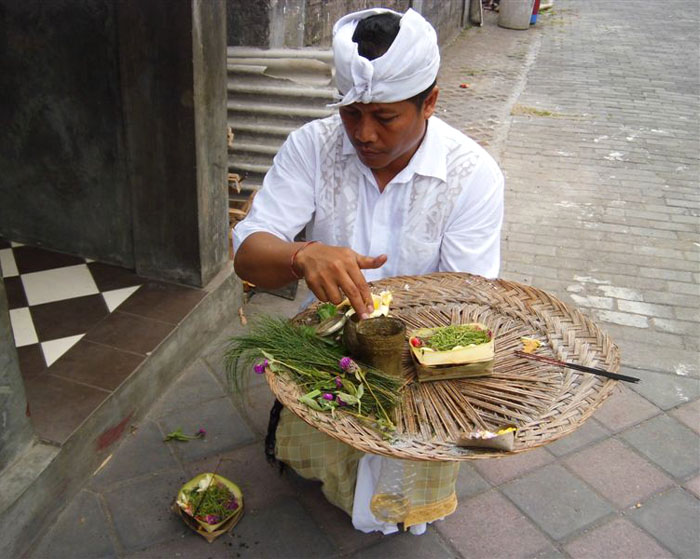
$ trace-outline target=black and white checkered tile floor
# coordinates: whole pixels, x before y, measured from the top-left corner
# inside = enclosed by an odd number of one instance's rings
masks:
[[[140,277],[131,270],[13,242],[0,238],[0,263],[20,369],[23,377],[29,412],[39,437],[62,445],[81,423],[132,375],[137,373],[141,365],[172,332],[205,295],[205,290]]]
[[[0,241],[0,265],[6,289],[11,322],[16,347],[24,354],[42,358],[47,368],[85,336],[88,330],[108,315],[139,289],[144,280],[124,270],[120,278],[114,278],[114,271],[121,269],[73,256],[66,255],[12,242]]]

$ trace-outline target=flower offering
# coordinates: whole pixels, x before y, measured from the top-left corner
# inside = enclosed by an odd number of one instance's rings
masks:
[[[213,473],[205,473],[197,476],[182,486],[178,493],[175,504],[179,513],[190,527],[204,537],[210,542],[236,524],[242,515],[243,509],[243,496],[237,485],[220,475]]]
[[[494,335],[491,329],[480,323],[471,323],[419,329],[409,333],[409,343],[420,381],[468,377],[486,376],[492,374],[495,351]]]

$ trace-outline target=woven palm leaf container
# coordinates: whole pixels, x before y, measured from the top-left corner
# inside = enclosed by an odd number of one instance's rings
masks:
[[[489,376],[493,371],[495,351],[495,344],[492,334],[486,325],[478,323],[470,323],[461,326],[471,329],[488,332],[488,340],[482,343],[465,346],[456,346],[448,349],[436,351],[428,347],[424,340],[429,340],[443,328],[441,327],[416,329],[409,333],[409,346],[416,370],[418,382],[428,381]]]

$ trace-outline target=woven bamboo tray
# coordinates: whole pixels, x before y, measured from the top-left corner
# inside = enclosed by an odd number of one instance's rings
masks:
[[[297,401],[302,391],[286,377],[267,372],[267,380],[276,396],[285,406],[307,423],[329,435],[365,452],[412,460],[453,461],[503,456],[504,452],[457,447],[454,443],[460,433],[478,428],[495,429],[504,425],[516,425],[518,429],[513,453],[522,452],[556,440],[572,432],[588,418],[612,392],[617,381],[520,358],[513,353],[522,347],[520,337],[535,337],[544,343],[536,353],[558,359],[606,369],[615,372],[620,368],[618,348],[590,319],[543,291],[514,282],[458,273],[437,273],[427,275],[390,278],[373,283],[372,289],[393,291],[392,315],[404,320],[409,330],[453,323],[482,322],[494,331],[496,343],[494,373],[489,377],[418,383],[407,345],[402,359],[406,381],[401,402],[395,411],[396,437],[388,441],[370,426],[342,412],[334,414],[317,412]],[[315,305],[293,318],[296,322],[311,323],[315,321]]]

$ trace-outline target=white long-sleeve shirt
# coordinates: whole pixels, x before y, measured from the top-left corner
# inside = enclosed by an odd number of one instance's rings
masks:
[[[253,233],[263,231],[290,242],[306,226],[306,240],[317,240],[325,244],[349,247],[361,254],[369,256],[388,255],[388,262],[379,269],[363,270],[367,281],[398,275],[414,275],[440,271],[459,271],[494,277],[498,275],[500,260],[500,233],[503,215],[504,177],[492,157],[474,141],[436,117],[430,117],[423,141],[407,166],[380,191],[371,170],[360,161],[338,115],[309,123],[291,134],[277,154],[247,217],[234,228],[234,251]]]
[[[306,226],[306,240],[317,240],[329,245],[347,246],[361,254],[371,256],[388,254],[388,261],[379,269],[362,270],[368,281],[399,275],[414,275],[440,271],[460,271],[491,277],[497,277],[500,264],[500,233],[503,216],[504,177],[493,158],[475,142],[437,118],[431,116],[423,141],[406,167],[380,192],[372,172],[359,159],[337,115],[309,123],[291,134],[278,153],[248,216],[234,228],[234,251],[254,232],[267,232],[289,242]],[[377,520],[370,511],[370,500],[375,491],[385,458],[365,454],[359,463],[352,517],[354,527],[363,531],[396,532],[397,526]],[[425,525],[412,527],[416,534],[425,530]]]

